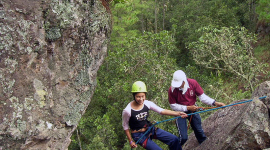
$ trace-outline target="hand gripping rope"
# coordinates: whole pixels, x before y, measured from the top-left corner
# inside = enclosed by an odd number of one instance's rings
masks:
[[[214,108],[205,110],[192,113],[186,115],[188,115],[188,116],[197,114],[210,111],[219,109],[232,106],[235,105],[237,105],[253,101],[253,99],[245,101],[232,104],[224,106]],[[169,119],[157,122],[150,127],[148,129],[140,138],[136,143],[136,144],[148,133],[149,133],[154,126],[161,123],[173,120],[181,117],[182,116],[177,116],[179,117],[176,117]],[[264,97],[260,97],[259,99],[263,99],[267,97],[268,96],[262,96]]]

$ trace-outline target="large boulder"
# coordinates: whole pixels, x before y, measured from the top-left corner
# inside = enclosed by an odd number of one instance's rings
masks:
[[[105,0],[0,0],[0,32],[1,36],[0,45],[0,149],[67,149],[70,142],[70,138],[81,117],[91,100],[96,84],[96,78],[97,72],[106,55],[111,27],[111,17]]]
[[[189,139],[183,147],[184,150],[234,150],[238,149],[253,150],[258,150],[270,148],[270,130],[269,107],[266,106],[270,103],[269,93],[270,95],[269,85],[270,81],[266,81],[259,86],[253,93],[253,98],[251,102],[249,102],[220,109],[203,121],[202,125],[206,135],[209,138],[200,145],[199,145],[193,133],[189,134]],[[249,101],[245,99],[239,101],[233,102],[235,103],[245,101]],[[268,96],[265,98],[259,99],[264,96]]]
[[[266,96],[269,98],[263,99],[260,100],[268,107],[269,113],[268,111],[270,117],[270,102],[269,97],[270,99],[270,81],[266,81],[259,85],[253,93],[252,95],[253,99],[255,97],[261,97]]]

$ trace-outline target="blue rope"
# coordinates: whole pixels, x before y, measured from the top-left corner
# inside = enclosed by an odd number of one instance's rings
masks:
[[[228,105],[215,108],[205,110],[192,113],[186,115],[188,115],[188,116],[197,114],[210,111],[219,109],[231,106],[245,103],[253,101],[251,100],[253,99],[245,101],[232,104]],[[176,117],[169,119],[157,122],[150,127],[148,129],[140,138],[136,143],[136,144],[148,133],[149,133],[154,126],[161,123],[173,120],[181,117],[182,116],[177,116],[179,117]],[[263,99],[267,97],[268,96],[262,96],[264,97],[260,97],[259,99]]]

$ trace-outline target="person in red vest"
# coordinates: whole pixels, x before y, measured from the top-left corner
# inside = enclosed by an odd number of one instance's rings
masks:
[[[181,111],[187,113],[187,114],[195,112],[198,110],[198,106],[196,106],[196,102],[197,98],[198,97],[201,102],[210,105],[218,107],[225,106],[225,104],[221,102],[218,102],[206,95],[201,87],[197,81],[193,79],[187,78],[185,73],[181,70],[178,70],[174,72],[173,77],[170,88],[169,87],[168,94],[168,98],[170,105],[171,108],[175,111]],[[190,120],[190,124],[194,132],[197,139],[200,144],[207,139],[207,138],[202,128],[201,122],[201,118],[199,114],[195,114],[191,116],[190,115],[186,118],[177,118],[176,123],[177,129],[178,127],[179,137],[182,146],[188,139],[187,126],[187,119]]]
[[[149,115],[149,110],[154,111],[162,115],[167,115],[176,116],[187,117],[187,114],[179,111],[173,111],[161,108],[154,103],[146,99],[146,94],[147,92],[145,83],[141,81],[136,81],[132,86],[132,92],[134,100],[129,103],[123,111],[122,116],[122,125],[131,147],[132,148],[138,147],[136,143],[140,138],[141,140],[137,143],[147,150],[163,150],[151,139],[157,139],[164,143],[168,145],[170,150],[182,150],[178,137],[168,132],[156,127],[152,128],[150,132],[148,132],[145,136],[145,132],[147,132],[148,128],[152,126],[150,122],[147,119]]]

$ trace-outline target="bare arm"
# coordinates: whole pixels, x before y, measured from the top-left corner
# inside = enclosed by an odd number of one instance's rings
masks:
[[[176,116],[181,116],[182,118],[186,118],[187,116],[187,114],[183,112],[179,111],[173,111],[165,109],[166,110],[164,110],[160,113],[163,115]]]
[[[127,137],[130,145],[132,147],[130,148],[134,148],[138,146],[136,144],[133,140],[133,143],[132,141],[131,135],[129,129],[125,130],[124,130]]]

